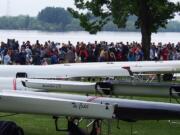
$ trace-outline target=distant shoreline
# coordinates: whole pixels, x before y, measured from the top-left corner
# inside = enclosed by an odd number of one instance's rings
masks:
[[[39,20],[38,17],[22,16],[17,16],[13,17],[9,16],[10,17],[4,16],[2,17],[0,17],[0,29],[3,30],[38,30],[48,32],[62,32],[77,31],[81,31],[85,30],[80,26],[79,20],[75,19],[72,17],[69,18],[69,23],[62,22],[54,23],[50,23]],[[110,31],[117,32],[139,32],[140,30],[135,28],[134,24],[136,20],[136,18],[135,17],[131,17],[131,19],[129,19],[125,28],[118,29],[116,25],[111,21],[106,24],[103,28],[102,31],[106,32]],[[171,22],[170,20],[166,26],[166,29],[162,28],[159,29],[159,32],[180,32],[180,22],[178,21],[174,21],[172,20]]]

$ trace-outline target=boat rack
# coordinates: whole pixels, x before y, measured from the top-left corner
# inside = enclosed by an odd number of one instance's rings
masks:
[[[180,86],[179,86],[173,85],[175,86],[171,86],[169,90],[170,102],[171,103],[172,103],[172,99],[175,99],[177,103],[179,103],[180,105],[180,98],[179,100],[180,94]]]
[[[180,103],[180,97],[179,99],[180,95],[180,87],[178,86],[171,86],[169,90],[169,94],[170,98],[169,96],[169,102],[172,103],[174,99],[179,105]],[[169,120],[169,122],[171,126],[174,125],[180,125],[180,121]]]

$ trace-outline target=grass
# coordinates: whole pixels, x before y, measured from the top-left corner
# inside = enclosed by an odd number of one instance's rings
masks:
[[[131,127],[133,128],[132,133],[135,135],[179,135],[180,133],[180,125],[176,124],[171,125],[168,121],[140,121],[136,123],[131,123],[123,122],[121,121],[119,127],[120,125],[120,129],[117,129],[117,121],[112,121],[111,125],[112,127],[112,131],[111,135],[130,135],[131,133]],[[1,118],[0,119],[1,120],[9,120],[14,121],[24,129],[25,133],[25,135],[67,135],[67,133],[63,132],[59,132],[55,131],[54,121],[49,116],[35,115],[29,115],[19,114],[19,115]],[[106,123],[103,127],[104,134],[107,133],[107,128]],[[65,123],[64,119],[61,123]],[[64,126],[65,126],[65,124],[61,124]]]
[[[180,124],[170,124],[167,120],[165,121],[139,121],[135,123],[131,123],[120,121],[119,124],[120,129],[117,128],[117,121],[112,121],[111,124],[111,135],[130,135],[131,133],[131,127],[132,129],[132,134],[135,135],[179,135],[180,133]],[[55,129],[54,121],[51,116],[38,115],[18,114],[19,115],[4,117],[0,117],[0,120],[8,120],[16,122],[16,123],[24,129],[25,135],[67,135],[67,133],[65,132],[57,132]],[[149,98],[137,97],[132,99],[154,101],[158,101],[169,102],[169,99],[161,98]],[[103,135],[107,134],[107,122],[105,121],[102,128],[103,132]],[[66,126],[66,122],[63,118],[60,124],[60,125],[65,128]],[[79,125],[84,128],[87,123],[86,119]],[[2,113],[0,113],[0,116],[6,115],[8,114]],[[125,98],[130,98],[128,97],[122,97]]]

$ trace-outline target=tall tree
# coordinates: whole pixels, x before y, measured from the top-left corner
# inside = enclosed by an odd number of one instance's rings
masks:
[[[175,13],[180,11],[180,4],[171,2],[168,0],[74,0],[75,4],[75,6],[79,9],[81,10],[77,11],[71,8],[67,9],[73,14],[74,17],[79,19],[80,21],[81,26],[85,28],[85,30],[90,32],[92,34],[102,30],[102,28],[108,21],[113,20],[114,23],[120,28],[126,27],[126,23],[129,16],[133,15],[137,16],[137,21],[136,19],[135,24],[136,28],[140,28],[142,36],[142,47],[144,54],[145,61],[149,59],[150,46],[151,42],[151,36],[153,32],[157,32],[157,30],[161,27],[165,28],[167,23],[168,23],[168,20],[174,18],[175,14]],[[92,17],[92,15],[94,16],[96,17]]]

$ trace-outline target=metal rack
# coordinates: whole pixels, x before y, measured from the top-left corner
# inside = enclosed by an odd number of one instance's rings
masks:
[[[180,94],[180,87],[176,86],[171,86],[169,90],[169,94],[170,98],[169,96],[169,101],[171,104],[174,99],[179,105],[180,103],[180,98],[179,100]],[[170,123],[170,127],[171,126],[175,125],[173,124],[180,125],[180,121],[171,120],[167,121]]]

